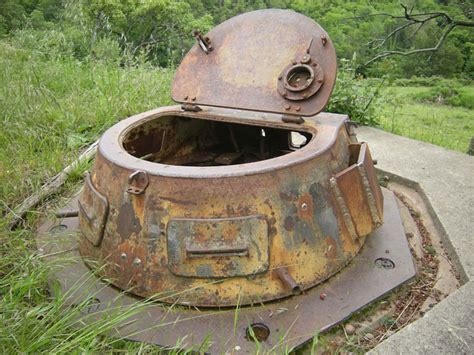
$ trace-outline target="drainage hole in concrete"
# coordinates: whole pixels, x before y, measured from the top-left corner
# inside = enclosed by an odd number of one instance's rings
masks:
[[[270,334],[270,330],[265,324],[261,323],[253,323],[246,328],[246,336],[247,340],[256,341],[260,342],[263,341],[267,340]]]

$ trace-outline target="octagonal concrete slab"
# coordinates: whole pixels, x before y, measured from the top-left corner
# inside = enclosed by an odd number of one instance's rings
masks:
[[[474,282],[474,157],[422,142],[399,136],[368,127],[360,127],[357,131],[359,140],[369,142],[374,158],[378,160],[377,168],[379,173],[414,189],[422,196],[429,207],[430,213],[442,235],[445,247],[456,266],[465,285],[442,301],[423,317],[409,325],[380,344],[369,353],[373,354],[468,353],[474,353]]]

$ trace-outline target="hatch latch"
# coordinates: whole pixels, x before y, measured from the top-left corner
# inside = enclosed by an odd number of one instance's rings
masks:
[[[193,30],[192,34],[196,39],[200,47],[206,54],[210,53],[213,49],[212,45],[211,44],[211,39],[210,41],[209,37],[205,37],[197,30]]]

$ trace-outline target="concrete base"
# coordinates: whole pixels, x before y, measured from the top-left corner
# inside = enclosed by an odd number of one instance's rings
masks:
[[[438,228],[443,234],[443,241],[446,248],[456,266],[465,285],[437,305],[421,319],[411,324],[389,338],[370,352],[374,354],[441,353],[458,354],[474,352],[474,226],[474,157],[445,149],[440,147],[398,136],[369,127],[360,127],[357,132],[359,141],[368,141],[373,157],[378,160],[379,173],[408,186],[416,190],[423,197]]]

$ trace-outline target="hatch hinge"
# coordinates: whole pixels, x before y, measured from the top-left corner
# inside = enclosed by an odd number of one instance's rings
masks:
[[[197,112],[202,111],[202,108],[194,104],[186,103],[181,106],[182,111],[183,110],[186,111]]]
[[[305,122],[305,120],[300,116],[286,115],[282,115],[282,121],[286,123],[292,123],[301,124]]]

